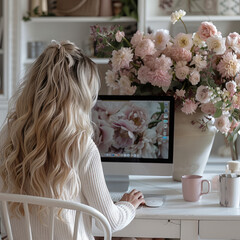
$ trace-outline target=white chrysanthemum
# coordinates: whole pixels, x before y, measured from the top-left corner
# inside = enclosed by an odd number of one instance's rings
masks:
[[[106,85],[114,90],[118,89],[119,87],[119,85],[116,78],[116,73],[110,70],[109,69],[106,73],[105,79]]]
[[[155,43],[155,45],[156,49],[161,50],[161,51],[165,49],[170,39],[169,31],[164,29],[160,29],[159,31],[158,29],[154,37]]]
[[[220,62],[217,67],[219,72],[220,72],[223,77],[227,77],[228,78],[233,77],[239,72],[240,68],[240,62],[238,58],[237,59],[237,55],[232,53],[233,52],[229,52],[225,54],[224,54]]]
[[[190,50],[193,44],[192,38],[192,34],[179,33],[179,35],[178,33],[174,40],[174,44],[179,47],[182,48],[189,50]]]
[[[224,53],[226,50],[225,41],[226,39],[221,36],[217,35],[215,35],[213,36],[208,38],[206,41],[208,48],[208,49],[213,51],[217,54],[215,55],[220,55]]]
[[[185,11],[180,9],[179,11],[176,11],[171,14],[171,22],[174,24],[184,16],[186,15],[186,12]]]

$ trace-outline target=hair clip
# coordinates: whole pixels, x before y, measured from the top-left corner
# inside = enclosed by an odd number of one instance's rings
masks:
[[[61,45],[58,41],[54,40],[51,40],[51,43],[57,45],[58,49],[60,49]]]

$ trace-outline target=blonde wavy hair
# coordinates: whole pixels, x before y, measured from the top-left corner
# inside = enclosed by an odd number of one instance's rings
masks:
[[[95,64],[87,57],[72,43],[68,41],[59,43],[54,40],[45,50],[35,62],[29,71],[19,89],[13,98],[14,104],[8,115],[7,132],[7,137],[4,143],[3,156],[3,160],[0,166],[0,175],[3,180],[3,190],[14,193],[48,197],[59,199],[70,199],[78,194],[80,190],[79,167],[79,163],[86,153],[88,146],[88,142],[93,132],[91,121],[91,109],[94,105],[98,94],[99,86],[99,78],[97,69]],[[65,191],[67,188],[68,194]]]

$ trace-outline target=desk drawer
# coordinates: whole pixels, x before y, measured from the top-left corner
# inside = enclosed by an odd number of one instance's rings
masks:
[[[113,234],[113,236],[120,237],[161,237],[176,238],[180,238],[180,220],[164,220],[144,219],[134,219],[126,228]],[[97,233],[95,228],[94,230],[95,236],[99,236],[101,235],[98,230]]]
[[[220,221],[213,220],[215,221],[204,220],[200,220],[199,223],[199,234],[200,238],[217,239],[240,239],[240,221]]]

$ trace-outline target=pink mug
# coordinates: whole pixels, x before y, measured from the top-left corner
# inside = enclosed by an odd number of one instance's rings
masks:
[[[199,200],[202,195],[205,194],[209,193],[211,189],[211,185],[210,181],[207,180],[202,178],[202,176],[198,175],[183,175],[181,181],[182,179],[182,189],[183,197],[185,201],[195,202]],[[203,186],[204,182],[206,182],[208,187],[207,191],[205,192],[203,192]]]

